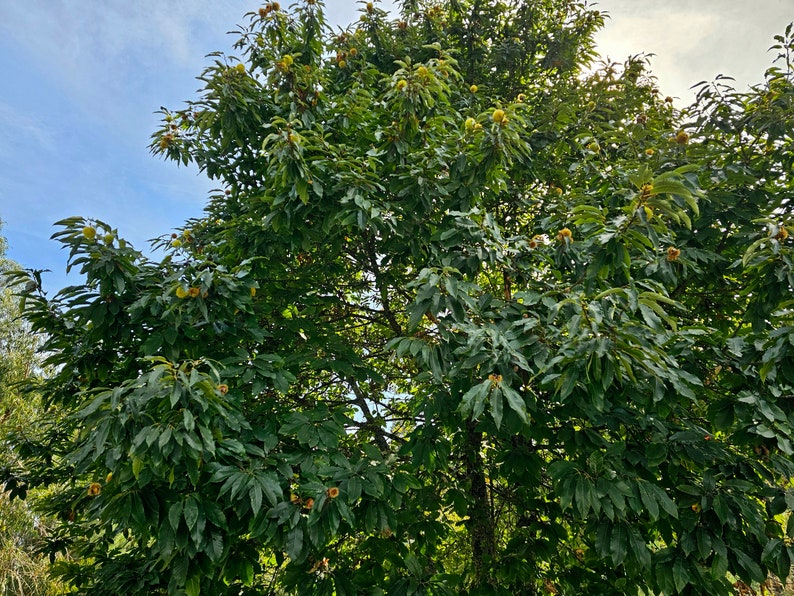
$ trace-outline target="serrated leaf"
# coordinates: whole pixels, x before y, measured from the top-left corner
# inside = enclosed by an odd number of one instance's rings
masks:
[[[524,424],[528,424],[529,420],[528,419],[525,402],[521,395],[509,386],[503,385],[501,388],[502,393],[507,400],[510,407],[519,417]]]
[[[710,556],[712,548],[711,547],[712,542],[709,531],[705,528],[698,528],[696,536],[697,549],[701,559],[706,560]]]
[[[502,391],[498,388],[490,392],[490,411],[497,429],[499,429],[501,425],[503,414],[503,402]]]
[[[657,520],[659,516],[659,512],[658,503],[651,493],[646,482],[642,481],[638,481],[638,488],[642,503],[652,520]]]
[[[664,511],[670,516],[677,519],[678,517],[678,509],[675,503],[661,487],[649,483],[649,487],[653,494],[656,500]]]
[[[282,493],[281,487],[276,479],[270,474],[264,474],[257,477],[257,479],[263,490],[265,495],[272,506],[276,506],[281,499]]]
[[[289,557],[294,561],[298,561],[302,559],[301,555],[303,550],[304,536],[304,532],[302,526],[297,526],[287,532],[285,545],[285,549]]]
[[[610,534],[610,553],[613,565],[616,567],[620,565],[625,559],[629,545],[628,535],[624,526],[619,524],[613,527]]]
[[[263,495],[262,487],[257,483],[253,483],[249,492],[249,496],[252,513],[255,515],[259,514],[261,508]]]
[[[195,499],[190,498],[185,501],[183,508],[183,514],[188,530],[192,531],[195,526],[199,516],[199,510],[198,505]]]
[[[690,580],[689,572],[686,568],[684,558],[678,557],[675,561],[673,567],[673,579],[676,589],[680,594],[688,584]]]
[[[183,505],[181,501],[173,503],[169,509],[168,514],[169,521],[170,525],[175,533],[178,529],[179,523],[182,517]]]
[[[631,552],[634,557],[644,570],[649,570],[652,568],[652,556],[650,550],[637,529],[632,527],[631,534],[631,543],[632,547]]]

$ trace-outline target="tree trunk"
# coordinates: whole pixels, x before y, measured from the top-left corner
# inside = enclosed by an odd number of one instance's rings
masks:
[[[473,567],[475,574],[475,584],[480,587],[490,584],[492,579],[491,575],[492,565],[495,554],[495,534],[489,499],[483,460],[481,455],[482,433],[476,430],[476,422],[469,420],[466,427],[466,443],[465,454],[466,476],[470,483],[470,491],[471,500],[468,511],[468,519],[466,523],[471,542]]]

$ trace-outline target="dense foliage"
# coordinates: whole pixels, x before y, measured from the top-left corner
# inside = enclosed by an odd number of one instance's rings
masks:
[[[733,582],[762,583],[770,572],[785,578],[794,559],[793,489],[794,335],[791,218],[794,106],[791,27],[777,42],[778,59],[757,88],[741,93],[719,82],[701,87],[696,105],[683,115],[658,92],[641,56],[620,65],[594,63],[592,35],[603,23],[602,14],[574,0],[405,2],[398,21],[368,2],[357,24],[331,33],[317,0],[305,0],[287,12],[274,2],[247,16],[236,47],[240,59],[218,54],[201,77],[205,88],[184,109],[166,112],[152,150],[182,163],[195,163],[220,185],[202,217],[159,244],[167,256],[158,262],[143,257],[103,222],[72,217],[55,233],[86,280],[48,299],[34,278],[23,298],[27,320],[47,337],[45,352],[56,371],[38,385],[49,409],[38,422],[38,437],[18,446],[19,466],[5,474],[6,489],[21,497],[32,486],[57,486],[48,506],[63,521],[49,542],[74,557],[58,569],[82,594],[390,593],[730,594]]]

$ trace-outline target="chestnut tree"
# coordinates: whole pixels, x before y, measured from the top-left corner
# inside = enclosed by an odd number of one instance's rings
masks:
[[[397,18],[371,3],[363,4],[359,21],[339,32],[327,26],[321,0],[302,0],[288,10],[273,2],[246,16],[233,55],[213,54],[197,98],[164,113],[151,150],[179,163],[194,163],[219,185],[202,216],[157,243],[165,258],[144,257],[104,222],[76,217],[61,221],[56,234],[85,281],[47,298],[35,277],[19,273],[26,318],[47,340],[43,350],[53,371],[35,387],[46,401],[34,434],[15,444],[19,465],[5,471],[5,488],[18,497],[37,486],[53,486],[46,507],[62,521],[48,538],[51,551],[71,553],[55,570],[82,594],[601,594],[731,594],[736,581],[748,585],[787,575],[793,560],[794,347],[792,221],[794,100],[791,27],[775,41],[778,57],[758,86],[740,93],[721,80],[700,86],[696,104],[681,112],[659,91],[642,55],[618,64],[598,62],[592,38],[604,15],[574,0],[404,0]]]

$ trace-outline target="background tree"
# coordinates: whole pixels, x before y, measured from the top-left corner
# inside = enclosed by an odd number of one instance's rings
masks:
[[[236,46],[240,59],[215,54],[199,98],[165,116],[152,150],[184,163],[192,161],[221,185],[202,217],[159,244],[168,254],[160,263],[146,260],[105,223],[72,217],[57,232],[86,281],[49,299],[35,287],[24,295],[27,320],[48,337],[45,350],[57,371],[38,387],[46,403],[70,414],[42,416],[39,436],[21,451],[25,485],[60,487],[48,505],[63,521],[50,544],[77,557],[59,570],[82,593],[478,593],[731,593],[734,581],[764,582],[770,570],[785,578],[794,556],[790,518],[792,355],[790,178],[792,93],[791,30],[778,39],[780,57],[763,84],[747,93],[705,85],[693,110],[681,115],[656,89],[642,57],[594,67],[592,35],[604,20],[597,11],[574,1],[405,3],[398,21],[368,2],[358,23],[337,34],[327,30],[320,1],[308,0],[287,12],[274,2],[247,16]]]
[[[37,373],[36,367],[40,359],[35,352],[39,341],[21,319],[17,301],[4,281],[0,286],[0,430],[6,439],[0,445],[0,465],[6,478],[17,470],[18,457],[15,451],[20,442],[9,438],[20,439],[32,431],[31,422],[38,416],[36,396],[20,392],[20,385]],[[42,538],[50,529],[50,520],[34,511],[35,498],[28,501],[12,501],[5,492],[0,495],[0,594],[29,594],[33,596],[58,593],[60,586],[50,580],[47,573],[48,559],[37,552],[43,542]],[[19,268],[16,264],[5,258],[5,239],[0,236],[0,275],[4,276],[9,270]],[[12,480],[5,487],[12,490],[15,486]]]

